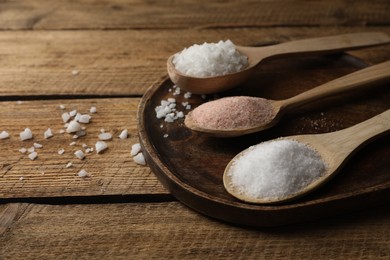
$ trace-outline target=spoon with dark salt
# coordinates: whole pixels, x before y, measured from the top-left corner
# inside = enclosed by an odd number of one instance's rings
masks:
[[[390,38],[387,34],[379,32],[367,32],[363,33],[355,33],[292,41],[279,44],[261,47],[257,47],[235,46],[237,51],[247,57],[248,64],[245,68],[237,72],[223,75],[202,77],[188,75],[176,69],[174,62],[175,58],[180,52],[169,57],[167,63],[167,70],[171,80],[182,89],[197,94],[207,94],[225,91],[239,85],[247,80],[254,70],[257,65],[263,61],[273,58],[285,58],[293,56],[299,56],[317,54],[333,53],[390,43]]]
[[[197,107],[186,116],[185,121],[185,125],[192,130],[205,133],[217,137],[230,137],[239,136],[264,130],[273,126],[279,121],[283,114],[293,111],[296,108],[319,99],[344,92],[351,91],[370,86],[374,83],[384,82],[390,79],[390,61],[382,63],[365,68],[329,82],[309,90],[293,97],[283,100],[271,100],[255,97],[241,96],[227,97],[204,103]]]
[[[390,132],[390,109],[376,116],[351,127],[330,133],[306,135],[289,136],[261,143],[245,150],[234,157],[226,167],[223,178],[224,185],[227,191],[235,197],[246,202],[266,204],[285,202],[298,198],[320,187],[337,174],[347,160],[364,144]]]

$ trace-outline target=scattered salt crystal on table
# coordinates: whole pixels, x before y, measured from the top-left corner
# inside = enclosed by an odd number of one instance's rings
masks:
[[[184,98],[187,99],[191,98],[192,94],[191,92],[187,92],[184,94]]]
[[[98,153],[99,153],[107,149],[108,147],[108,145],[103,141],[97,141],[95,145],[96,151]]]
[[[77,70],[72,70],[71,73],[74,77],[75,76],[79,74],[79,71]]]
[[[82,114],[84,115],[80,115],[77,119],[78,122],[83,123],[89,123],[91,118],[91,116],[87,114]]]
[[[70,122],[66,130],[67,133],[72,133],[82,130],[80,124],[77,122],[73,120],[73,121]]]
[[[146,162],[144,157],[141,151],[140,153],[139,153],[135,156],[133,158],[134,162],[136,162],[138,164],[142,165],[146,165]]]
[[[130,156],[135,156],[137,154],[141,151],[141,147],[140,143],[135,143],[137,144],[133,144],[131,150],[130,154],[132,155]]]
[[[74,141],[69,144],[71,146],[72,146],[76,145],[76,141],[75,143]]]
[[[62,111],[63,110],[65,109],[65,106],[62,104],[60,104],[59,107]]]
[[[33,146],[29,148],[28,147],[27,152],[31,153],[35,151],[35,147]]]
[[[44,133],[44,138],[47,139],[53,136],[53,134],[51,128],[48,128]]]
[[[78,177],[84,178],[89,176],[88,172],[83,169],[81,170],[77,173]]]
[[[65,150],[61,148],[61,149],[58,150],[58,154],[60,155],[64,154]]]
[[[23,147],[19,149],[19,152],[23,153],[23,154],[27,152],[27,149]]]
[[[109,133],[102,133],[98,135],[98,138],[101,140],[108,140],[112,139],[112,135]]]
[[[9,138],[9,133],[8,132],[4,130],[4,132],[3,130],[0,134],[0,139],[4,139]]]
[[[94,106],[93,105],[90,109],[90,113],[96,113],[97,112],[97,108]]]
[[[70,119],[71,117],[69,113],[68,112],[64,112],[61,116],[64,123],[67,123]]]
[[[77,114],[77,110],[73,110],[69,112],[69,114],[72,118],[73,117]]]
[[[60,130],[59,131],[60,135],[61,134],[65,133],[65,131],[66,130],[62,129]]]
[[[84,159],[85,156],[83,152],[84,151],[78,150],[74,153],[77,158],[81,160]]]
[[[119,138],[122,139],[126,139],[128,136],[128,131],[129,130],[125,129],[120,133]]]
[[[36,147],[38,149],[43,147],[43,145],[38,143],[34,143],[33,145],[35,149]]]
[[[22,141],[30,139],[32,139],[33,135],[30,129],[29,128],[25,128],[23,132],[20,133],[20,138]]]
[[[175,54],[172,61],[176,69],[182,73],[190,76],[203,77],[218,76],[236,72],[243,70],[248,64],[248,58],[237,51],[234,44],[230,40],[224,41],[221,40],[217,43],[205,43],[201,45],[195,44],[192,46],[183,50],[179,53]]]
[[[22,175],[19,179],[19,181],[23,181],[24,179],[24,177]]]
[[[231,177],[231,185],[241,194],[247,197],[258,199],[269,199],[282,198],[291,194],[295,194],[324,174],[327,168],[325,163],[317,152],[305,144],[292,140],[279,139],[261,143],[245,150],[232,164],[226,174]]]
[[[33,152],[28,155],[28,156],[30,159],[31,160],[35,160],[36,159],[38,155],[37,152]]]
[[[168,134],[164,134],[163,137],[166,138],[169,136]]]
[[[68,162],[66,166],[64,167],[69,168],[73,166],[72,162]]]

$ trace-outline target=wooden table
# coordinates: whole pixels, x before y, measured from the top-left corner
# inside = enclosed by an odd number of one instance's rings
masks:
[[[113,0],[75,1],[15,0],[0,2],[0,131],[7,130],[11,137],[0,141],[0,259],[106,259],[185,258],[324,259],[390,259],[390,212],[388,206],[376,207],[346,215],[276,228],[253,228],[230,225],[204,216],[188,208],[175,199],[159,182],[149,168],[135,164],[130,155],[131,145],[138,142],[137,125],[137,109],[143,93],[157,80],[166,74],[165,62],[168,56],[194,43],[213,42],[228,38],[240,45],[256,45],[351,32],[380,31],[390,34],[390,2],[385,0],[361,1],[200,1],[135,1]],[[61,104],[68,111],[75,110],[86,114],[93,105],[98,108],[86,130],[88,135],[76,139],[59,132],[63,127]],[[109,149],[103,154],[89,153],[83,161],[74,157],[73,152],[82,148],[82,144],[93,147],[102,128],[115,137],[109,142]],[[390,45],[350,52],[372,65],[390,59]],[[33,161],[17,150],[31,147],[34,142],[44,145],[38,150],[38,158]],[[35,134],[32,140],[20,141],[19,134],[27,126]],[[117,137],[124,128],[129,130],[129,138],[122,140]],[[75,175],[83,168],[91,175],[84,179]],[[49,139],[44,138],[43,133],[50,127],[55,135]],[[59,155],[58,150],[64,148],[65,154]],[[73,166],[65,168],[69,161]],[[75,140],[76,146],[68,145]]]

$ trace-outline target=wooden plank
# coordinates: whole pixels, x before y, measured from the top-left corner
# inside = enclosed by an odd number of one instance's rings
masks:
[[[230,29],[190,30],[137,30],[113,31],[2,31],[0,35],[0,96],[53,95],[142,95],[151,84],[166,74],[166,59],[174,53],[195,43],[214,42],[229,38],[239,45],[255,45],[314,37],[356,32],[368,31],[373,30],[365,27],[346,28],[296,28],[246,29],[234,30]],[[376,63],[390,59],[390,45],[352,52],[369,62]],[[390,27],[384,27],[379,30],[390,34]],[[71,71],[78,71],[78,75],[73,75]]]
[[[124,0],[106,1],[100,0],[80,1],[57,1],[35,0],[31,1],[16,0],[1,2],[0,17],[0,29],[119,29],[185,28],[196,27],[208,28],[213,27],[243,27],[258,26],[262,27],[277,26],[300,26],[369,25],[381,25],[390,23],[390,5],[388,1],[375,0],[367,1],[361,0],[352,2],[347,0],[327,1],[224,1],[210,0],[197,1],[191,0],[175,2],[167,1],[130,1]]]
[[[250,259],[388,259],[390,243],[390,207],[384,207],[326,220],[274,229],[254,229],[232,226],[209,219],[194,212],[183,206],[178,202],[166,202],[164,203],[139,203],[87,205],[52,205],[12,204],[0,205],[0,223],[7,223],[7,228],[0,236],[0,254],[5,259],[56,259],[60,256],[65,259],[129,259],[198,259],[222,258],[235,259],[239,258]]]
[[[10,135],[9,139],[0,140],[0,198],[20,198],[74,196],[118,195],[157,194],[168,194],[148,167],[141,166],[135,163],[130,154],[131,146],[138,142],[136,114],[139,98],[124,98],[117,99],[54,100],[46,101],[0,102],[0,132],[6,130]],[[91,123],[85,125],[86,135],[74,140],[73,135],[58,132],[65,127],[60,114],[66,111],[76,110],[83,114],[88,113],[91,106],[97,106],[97,113],[92,115]],[[86,153],[83,144],[93,148],[98,140],[98,135],[102,128],[113,135],[113,139],[107,142],[109,147],[103,154],[91,153]],[[19,149],[32,147],[35,142],[43,145],[42,149],[36,149],[39,157],[33,161],[28,158],[28,153],[22,154]],[[34,135],[33,139],[21,141],[18,134],[26,128],[30,128]],[[123,129],[127,129],[130,135],[128,139],[121,140],[117,137]],[[77,159],[73,153],[78,150],[84,151],[86,156],[84,160]],[[86,170],[91,176],[86,178],[81,178],[75,175],[82,169]],[[50,127],[55,135],[49,139],[44,138],[43,133]],[[61,155],[57,154],[59,149],[64,149],[65,153]],[[69,162],[73,163],[73,167],[65,168]],[[60,103],[66,106],[65,110],[59,108]],[[75,140],[76,145],[69,146]]]

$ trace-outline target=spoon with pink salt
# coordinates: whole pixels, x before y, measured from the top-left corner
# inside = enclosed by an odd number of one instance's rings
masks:
[[[196,108],[187,115],[185,119],[185,125],[192,130],[205,133],[217,137],[230,137],[239,136],[264,130],[273,126],[279,121],[283,114],[293,111],[294,109],[303,105],[329,96],[370,86],[374,83],[384,82],[390,79],[390,60],[355,72],[321,85],[293,97],[283,100],[272,100],[256,97],[241,96],[227,97],[204,103]]]
[[[245,68],[233,73],[222,75],[202,77],[188,75],[176,69],[174,62],[175,57],[182,52],[177,53],[169,57],[167,61],[167,70],[171,80],[182,89],[197,94],[207,94],[225,91],[239,85],[247,80],[253,72],[255,67],[262,62],[272,58],[287,58],[293,56],[299,56],[315,54],[333,53],[351,50],[366,47],[380,45],[390,43],[390,38],[387,34],[379,32],[366,32],[362,33],[355,33],[315,38],[292,41],[274,45],[259,47],[235,46],[236,50],[247,57],[247,64]]]

